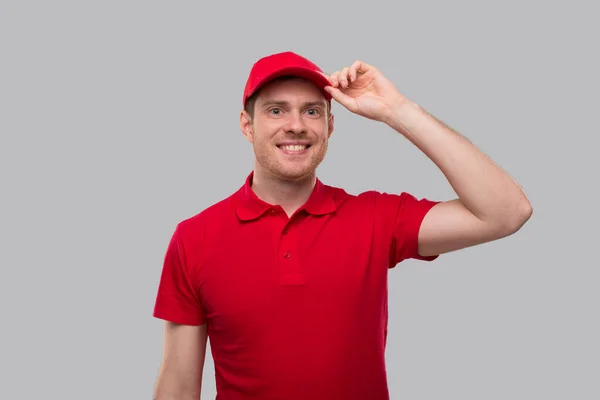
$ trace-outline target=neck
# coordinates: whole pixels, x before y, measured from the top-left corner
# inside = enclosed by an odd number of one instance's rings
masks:
[[[300,179],[294,180],[288,180],[266,173],[258,166],[255,166],[252,182],[252,189],[257,196],[262,200],[270,204],[279,205],[285,210],[288,215],[292,214],[306,202],[310,196],[314,188],[316,181],[316,172]]]

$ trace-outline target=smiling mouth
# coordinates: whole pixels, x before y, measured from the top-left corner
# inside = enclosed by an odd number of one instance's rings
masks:
[[[277,147],[285,152],[290,153],[298,153],[302,152],[306,150],[311,147],[310,143],[305,145],[277,145]]]

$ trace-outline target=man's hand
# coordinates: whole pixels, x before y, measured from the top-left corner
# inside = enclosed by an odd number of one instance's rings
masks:
[[[399,93],[393,84],[376,68],[364,62],[357,60],[350,66],[335,72],[329,76],[325,75],[331,83],[331,86],[325,88],[336,101],[352,112],[370,119],[387,123],[396,108],[408,100]]]

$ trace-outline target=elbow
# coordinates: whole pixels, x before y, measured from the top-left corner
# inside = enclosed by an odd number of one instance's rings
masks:
[[[529,200],[525,198],[524,203],[524,204],[521,211],[522,211],[523,220],[522,224],[526,223],[531,217],[533,212],[533,208]]]
[[[524,197],[520,200],[516,206],[511,207],[511,210],[508,214],[504,219],[504,221],[501,225],[502,236],[508,236],[513,234],[517,232],[528,222],[532,215],[533,211],[532,206],[528,199]]]
[[[516,214],[517,214],[517,231],[531,218],[533,212],[533,208],[529,200],[525,197],[524,195],[522,199],[519,203]]]

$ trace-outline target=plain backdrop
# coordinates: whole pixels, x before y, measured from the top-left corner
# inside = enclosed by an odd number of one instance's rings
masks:
[[[238,128],[242,91],[251,66],[260,57],[288,49],[310,58],[329,74],[360,59],[379,68],[402,93],[469,138],[523,186],[534,207],[534,215],[521,231],[507,239],[443,256],[433,263],[406,261],[390,272],[390,323],[387,358],[391,399],[421,400],[600,399],[599,263],[595,254],[598,244],[598,70],[598,22],[591,1],[449,2],[263,2],[119,1],[0,1],[0,161],[1,187],[0,312],[0,399],[150,399],[161,356],[162,322],[151,317],[166,245],[176,224],[236,191],[252,168],[253,152]],[[433,163],[401,136],[384,125],[355,116],[335,103],[336,126],[327,158],[318,170],[321,180],[355,194],[370,189],[392,192],[408,191],[418,197],[447,201],[456,195]],[[214,368],[209,347],[204,376],[203,399],[215,398]]]

